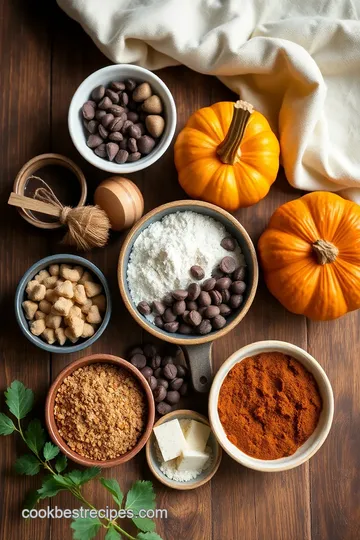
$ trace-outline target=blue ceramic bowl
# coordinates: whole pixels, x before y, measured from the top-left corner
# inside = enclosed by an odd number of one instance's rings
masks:
[[[102,334],[109,323],[111,312],[111,300],[110,291],[105,276],[93,263],[82,257],[69,254],[56,254],[42,259],[30,267],[21,279],[17,288],[15,296],[15,312],[17,321],[24,335],[35,345],[49,352],[56,353],[71,353],[80,351],[93,344]],[[101,324],[93,336],[87,339],[82,340],[78,343],[69,346],[51,345],[42,340],[40,337],[35,336],[30,332],[29,323],[24,314],[22,303],[25,299],[25,290],[28,283],[37,273],[51,265],[52,264],[65,264],[80,265],[97,277],[103,288],[107,303],[106,311]]]

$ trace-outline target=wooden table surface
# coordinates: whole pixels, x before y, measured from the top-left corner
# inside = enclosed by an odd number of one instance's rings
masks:
[[[22,335],[15,321],[13,302],[16,285],[27,268],[42,257],[67,250],[58,243],[62,234],[39,230],[27,224],[6,202],[16,174],[23,164],[33,156],[50,151],[64,154],[74,159],[84,170],[91,195],[98,183],[109,175],[90,166],[82,160],[72,144],[67,129],[67,111],[73,92],[86,76],[109,63],[79,26],[64,15],[52,2],[0,0],[0,75],[1,87],[0,116],[1,122],[0,169],[1,210],[0,215],[0,290],[1,294],[0,367],[1,392],[16,377],[37,392],[37,412],[42,416],[45,395],[51,381],[64,366],[85,354],[100,352],[123,356],[128,347],[148,339],[126,311],[120,298],[116,277],[117,259],[124,235],[114,234],[108,248],[84,254],[102,269],[110,282],[114,306],[111,324],[94,346],[74,355],[51,355],[34,347]],[[158,533],[167,540],[358,540],[360,536],[360,373],[360,310],[334,322],[317,323],[289,313],[269,294],[261,277],[258,293],[249,313],[237,328],[214,345],[214,362],[216,370],[230,354],[244,345],[261,339],[276,339],[288,341],[306,349],[322,364],[330,379],[335,393],[335,415],[332,430],[323,447],[309,462],[298,468],[284,473],[258,473],[242,467],[226,456],[212,482],[197,490],[186,492],[170,491],[155,481],[158,507],[168,509],[169,518],[158,523]],[[20,515],[21,503],[28,489],[38,487],[40,478],[18,477],[12,472],[15,454],[22,452],[22,445],[14,436],[0,440],[0,535],[3,540],[60,540],[72,538],[68,520],[23,520]],[[182,128],[189,115],[198,108],[235,97],[218,80],[189,71],[183,67],[164,69],[159,73],[173,93],[178,108],[178,130]],[[130,176],[144,193],[146,211],[166,202],[185,197],[178,183],[172,152],[170,148],[163,158],[148,169]],[[256,242],[274,210],[283,203],[301,195],[280,175],[267,198],[254,207],[237,211],[236,216]],[[151,479],[143,452],[131,462],[105,473],[107,477],[115,476],[125,490],[135,479]],[[111,500],[90,484],[86,492],[100,508]],[[71,497],[62,493],[51,503],[63,508],[78,507]],[[195,396],[192,406],[201,411],[206,410],[206,398]],[[3,396],[0,407],[4,410]]]

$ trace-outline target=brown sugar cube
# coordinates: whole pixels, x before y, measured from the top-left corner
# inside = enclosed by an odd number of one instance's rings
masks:
[[[52,264],[54,265],[50,265],[49,270],[50,275],[53,276],[58,276],[59,274],[60,268],[58,264]]]
[[[90,309],[86,319],[87,321],[88,322],[92,324],[99,324],[102,322],[102,318],[100,314],[99,309],[96,305],[92,305]]]
[[[98,307],[100,311],[106,311],[106,299],[105,295],[100,294],[92,298],[92,303]]]
[[[92,301],[91,299],[87,299],[86,303],[81,306],[81,312],[87,315],[88,314],[90,309],[92,305]]]
[[[45,320],[46,326],[46,327],[54,329],[54,330],[60,327],[62,322],[62,317],[59,315],[55,315],[51,313],[47,315]]]
[[[84,272],[81,278],[78,283],[83,284],[88,281],[93,282],[94,280],[93,276],[87,271],[84,271]]]
[[[73,304],[73,303],[70,299],[63,297],[59,297],[57,301],[55,302],[53,306],[52,313],[61,315],[67,317]]]
[[[38,336],[41,334],[42,334],[46,327],[44,319],[39,319],[32,322],[31,322],[30,326],[30,330],[33,335]]]
[[[66,280],[70,280],[72,282],[78,282],[82,275],[79,270],[70,268],[66,268],[64,267],[61,272],[61,276]]]
[[[56,302],[59,296],[56,291],[56,287],[55,289],[47,289],[45,295],[45,299],[52,304]]]
[[[34,279],[41,283],[43,282],[45,278],[49,277],[50,275],[48,271],[44,269],[45,270],[42,270],[36,275]]]
[[[90,298],[94,297],[98,295],[102,292],[102,288],[101,284],[100,284],[93,282],[88,281],[84,283],[85,292],[87,297]]]
[[[25,317],[29,320],[33,320],[34,317],[36,312],[38,309],[38,304],[29,300],[22,302],[22,306],[23,308],[25,313]]]
[[[55,293],[59,296],[70,299],[73,298],[74,294],[72,282],[69,280],[64,281],[66,282],[57,285],[55,289]]]
[[[47,343],[51,345],[52,344],[56,341],[55,337],[55,333],[54,329],[46,328],[45,329],[41,335],[42,335]]]
[[[58,327],[60,328],[55,329],[55,336],[60,345],[62,346],[64,345],[66,341],[66,337],[65,333],[64,328]]]
[[[66,337],[70,340],[73,344],[77,342],[79,338],[75,337],[72,332],[72,331],[69,327],[67,328],[66,328],[64,332]]]
[[[92,325],[85,322],[84,325],[83,332],[81,336],[83,338],[88,338],[95,334],[95,329]]]
[[[52,303],[47,300],[42,300],[39,304],[39,308],[43,313],[48,314],[51,312],[52,304]]]
[[[29,281],[26,287],[26,292],[30,298],[30,296],[34,288],[35,287],[39,285],[39,282],[36,280],[32,280],[30,281]]]
[[[84,320],[79,317],[73,316],[68,316],[67,319],[68,326],[71,330],[72,331],[72,335],[76,338],[78,338],[82,335],[84,327]]]
[[[47,289],[54,289],[57,284],[57,276],[51,276],[44,279],[43,284],[46,288]]]
[[[46,313],[43,312],[38,309],[35,314],[34,319],[35,317],[35,320],[45,319],[46,317]]]
[[[80,284],[76,284],[74,288],[74,301],[78,304],[83,305],[86,303],[87,299],[87,297],[85,291],[84,285]]]
[[[38,283],[32,289],[28,295],[31,300],[39,302],[45,298],[46,290],[46,289],[45,285]]]

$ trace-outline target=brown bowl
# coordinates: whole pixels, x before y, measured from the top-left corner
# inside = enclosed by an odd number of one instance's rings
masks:
[[[115,467],[128,461],[134,457],[143,448],[151,434],[154,422],[155,414],[155,408],[154,399],[150,388],[145,378],[137,369],[124,359],[112,355],[104,354],[95,354],[75,361],[62,370],[50,387],[46,400],[45,413],[46,425],[52,440],[69,459],[83,466],[97,466],[103,468]],[[59,433],[54,416],[54,412],[55,398],[58,390],[65,378],[75,371],[80,368],[95,363],[99,363],[112,364],[128,371],[140,384],[147,398],[148,412],[148,417],[145,430],[136,445],[129,451],[123,455],[116,458],[104,461],[93,460],[79,455],[70,448]]]

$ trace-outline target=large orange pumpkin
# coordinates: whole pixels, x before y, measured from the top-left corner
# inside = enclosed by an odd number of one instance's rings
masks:
[[[258,245],[258,250],[266,283],[271,293],[290,311],[317,320],[327,320],[334,319],[360,307],[360,206],[330,192],[314,192],[283,205],[275,211],[267,228],[260,238]]]
[[[275,181],[279,166],[279,143],[268,122],[262,114],[254,110],[250,104],[240,100],[235,103],[229,102],[221,102],[199,110],[192,115],[179,135],[175,144],[175,163],[178,171],[180,184],[187,194],[191,197],[213,203],[229,211],[255,204],[267,195],[271,185]]]

